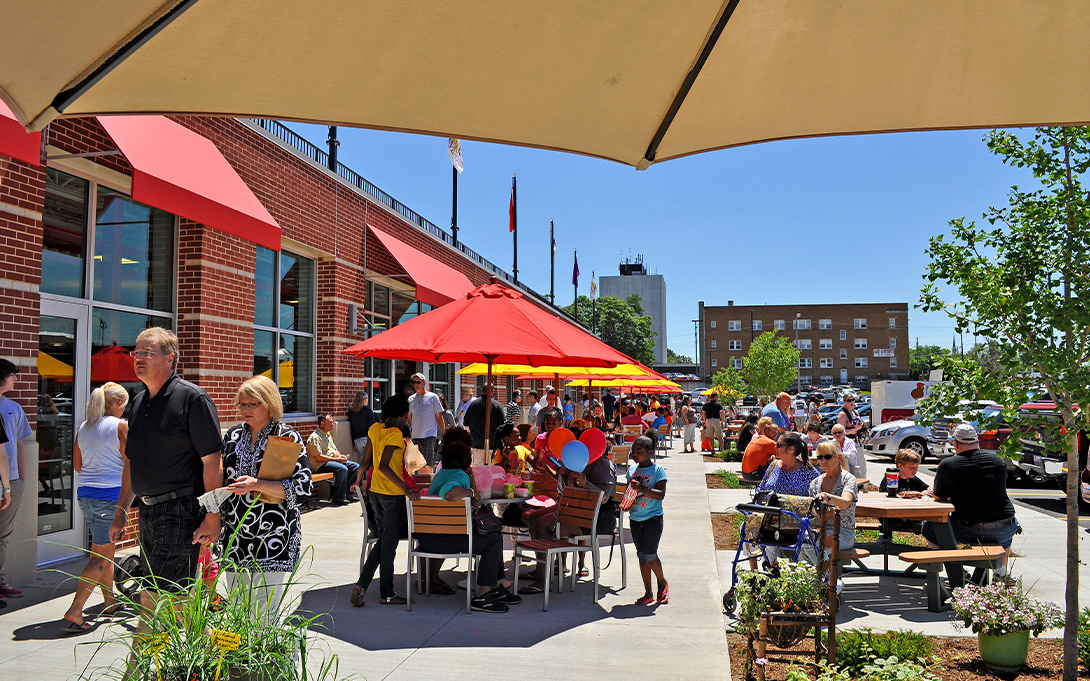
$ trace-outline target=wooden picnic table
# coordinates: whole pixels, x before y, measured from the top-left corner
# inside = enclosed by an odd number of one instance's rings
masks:
[[[914,565],[905,570],[890,570],[888,556],[913,551],[920,551],[919,547],[894,542],[892,524],[888,521],[896,519],[935,523],[936,542],[941,550],[957,550],[957,544],[949,523],[949,517],[955,506],[946,502],[940,502],[928,497],[909,499],[888,496],[885,492],[860,493],[856,506],[856,516],[880,519],[882,525],[877,542],[858,543],[858,547],[883,555],[883,569],[879,571],[860,566],[864,571],[897,576],[920,576],[927,577],[927,593],[928,609],[937,613],[945,609],[942,583],[931,571],[921,576]],[[944,563],[951,588],[956,588],[964,583],[962,563]]]

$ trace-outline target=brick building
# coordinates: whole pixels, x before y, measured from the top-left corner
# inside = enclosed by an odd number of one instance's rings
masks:
[[[216,403],[224,428],[238,421],[233,398],[239,383],[262,373],[279,383],[287,420],[305,436],[315,428],[317,413],[332,412],[339,421],[337,439],[344,451],[352,451],[344,414],[357,391],[369,392],[376,411],[390,391],[404,389],[412,373],[423,370],[454,405],[459,395],[458,365],[360,359],[341,353],[344,348],[457,297],[494,276],[511,285],[507,274],[344,166],[329,170],[325,153],[276,122],[243,119],[147,116],[55,120],[41,134],[26,134],[0,102],[0,353],[22,369],[12,398],[24,408],[35,431],[35,442],[27,442],[26,490],[8,560],[8,577],[14,584],[31,580],[36,567],[69,557],[87,545],[86,529],[73,497],[72,444],[90,389],[112,379],[134,391],[140,387],[127,354],[139,332],[152,324],[174,329],[180,338],[179,374],[203,387]],[[504,402],[516,381],[500,378],[497,398]]]
[[[807,305],[734,305],[732,300],[725,306],[706,306],[702,300],[698,306],[701,374],[710,378],[725,365],[741,368],[751,342],[764,332],[775,331],[791,340],[800,351],[799,384],[819,386],[848,384],[867,389],[872,381],[907,378],[909,360],[908,307],[907,303],[862,303]]]

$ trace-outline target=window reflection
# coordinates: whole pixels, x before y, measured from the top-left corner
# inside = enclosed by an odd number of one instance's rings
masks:
[[[255,324],[263,326],[274,326],[276,267],[276,252],[260,246],[256,250],[255,289]]]
[[[314,314],[313,300],[314,276],[314,261],[283,252],[280,256],[280,311],[279,328],[309,333],[313,332]]]
[[[100,186],[97,192],[95,237],[94,300],[167,312],[171,311],[173,296],[173,260],[174,216],[166,212],[134,202],[116,190]]]
[[[84,243],[87,223],[88,181],[48,167],[47,174],[43,215],[42,273],[40,291],[81,298],[84,287]]]
[[[309,337],[281,334],[278,355],[279,385],[285,413],[311,411],[314,403],[313,394],[314,379],[313,374],[313,339]]]

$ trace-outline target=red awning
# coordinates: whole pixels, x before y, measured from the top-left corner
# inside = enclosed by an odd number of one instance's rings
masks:
[[[416,299],[436,307],[440,306],[462,297],[474,288],[467,276],[427,255],[406,243],[380,230],[368,225],[375,236],[399,263],[416,285]]]
[[[97,119],[133,167],[132,192],[133,199],[237,236],[279,252],[281,241],[280,227],[211,141],[163,116],[147,115],[143,116],[104,116]]]
[[[28,133],[22,124],[20,124],[8,106],[0,99],[0,152],[19,160],[35,166],[40,165],[41,145],[41,132]]]

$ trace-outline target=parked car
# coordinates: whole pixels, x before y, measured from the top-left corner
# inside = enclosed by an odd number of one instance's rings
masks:
[[[911,449],[921,456],[921,463],[931,456],[938,458],[944,454],[945,442],[932,444],[931,427],[920,425],[909,418],[875,425],[864,438],[863,447],[867,454],[886,456],[893,459],[899,449]]]

